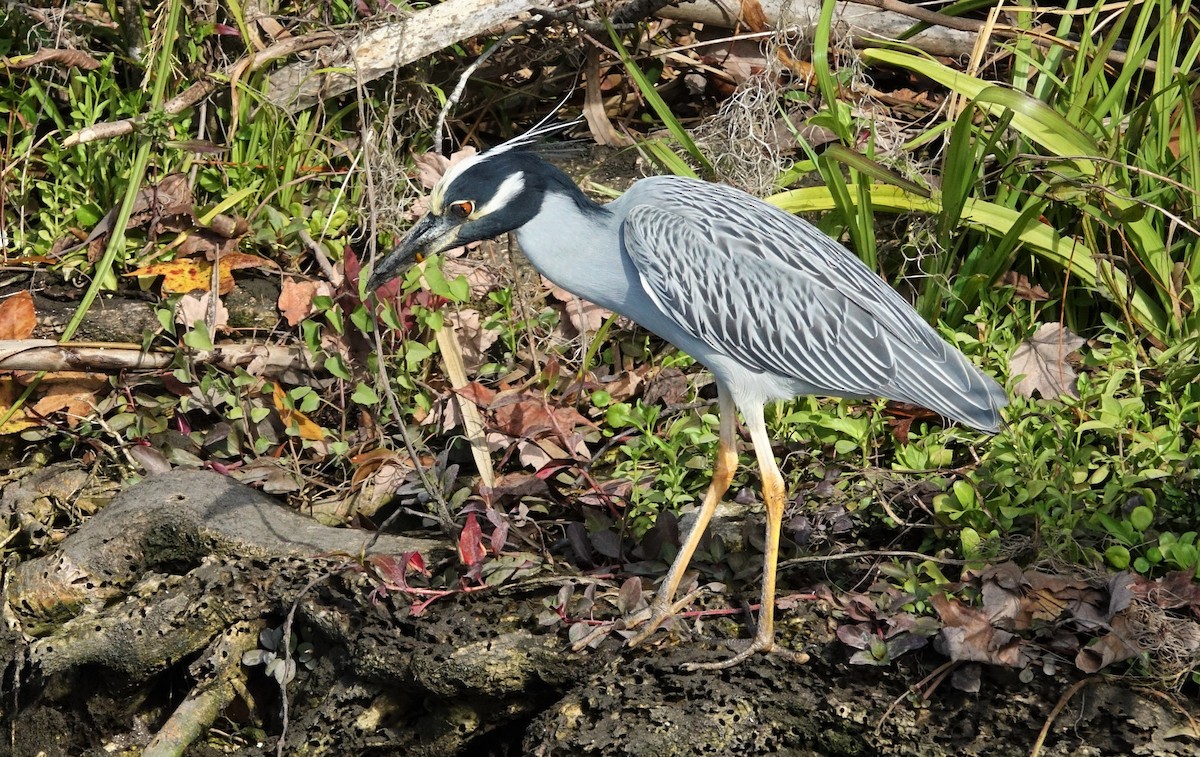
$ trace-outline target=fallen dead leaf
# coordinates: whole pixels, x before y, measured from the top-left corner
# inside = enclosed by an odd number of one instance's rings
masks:
[[[447,171],[451,167],[462,161],[474,156],[477,152],[475,148],[468,146],[454,152],[449,158],[432,151],[414,158],[414,163],[418,170],[418,177],[425,189],[432,189]]]
[[[1035,302],[1049,301],[1049,292],[1039,285],[1032,285],[1027,275],[1010,270],[999,280],[998,285],[1013,287],[1015,296],[1020,299]]]
[[[75,428],[81,420],[93,413],[102,391],[109,388],[108,378],[104,375],[79,372],[62,372],[49,375],[42,381],[43,396],[32,406],[33,413],[43,416],[49,416],[57,412],[63,412],[69,427]]]
[[[0,340],[20,340],[30,337],[36,324],[36,315],[32,297],[29,291],[20,291],[0,302]]]
[[[1077,397],[1075,386],[1076,372],[1067,361],[1068,356],[1084,345],[1086,340],[1057,323],[1042,324],[1030,339],[1018,346],[1010,359],[1010,374],[1023,376],[1016,387],[1016,392],[1026,397],[1032,397],[1036,391],[1044,399],[1054,399],[1066,394]]]
[[[124,275],[129,276],[164,276],[162,285],[164,293],[189,293],[196,290],[209,291],[212,278],[212,263],[207,260],[196,257],[187,257],[139,268]],[[218,276],[218,290],[220,294],[228,294],[236,285],[231,271],[244,268],[275,267],[274,263],[261,257],[242,253],[228,253],[220,257]]]
[[[442,272],[446,280],[450,281],[462,276],[466,279],[469,285],[471,294],[474,299],[481,299],[499,286],[499,279],[495,272],[487,266],[473,260],[465,258],[458,259],[446,257],[442,261]]]
[[[487,360],[487,352],[500,336],[496,330],[483,328],[481,314],[473,309],[462,309],[457,311],[446,311],[446,318],[456,331],[461,349],[465,368],[472,373],[478,370]]]
[[[228,328],[228,311],[218,296],[215,306],[215,323],[208,323],[210,305],[212,296],[212,292],[205,292],[199,296],[190,293],[182,296],[178,302],[175,314],[175,321],[189,329],[199,322],[205,323],[211,333]]]
[[[323,429],[301,412],[288,406],[286,394],[279,384],[275,384],[273,391],[273,402],[285,426],[296,429],[300,438],[311,441],[320,441],[324,439],[325,433]]]
[[[25,388],[11,377],[0,377],[0,418],[4,417]],[[28,418],[26,412],[22,409],[15,412],[9,420],[0,425],[0,435],[14,434],[38,425],[37,422]]]
[[[647,379],[647,383],[643,393],[643,401],[647,404],[652,404],[660,402],[669,408],[680,405],[687,399],[689,392],[689,381],[687,375],[677,367],[666,367]]]
[[[1123,615],[1113,619],[1111,631],[1079,650],[1075,658],[1075,664],[1084,673],[1093,674],[1108,666],[1140,655],[1143,651],[1136,640],[1137,635]]]
[[[329,284],[323,281],[303,280],[293,277],[284,277],[281,284],[281,289],[278,301],[278,307],[290,326],[294,327],[313,312],[312,300],[317,296],[325,296],[332,297],[333,293]]]
[[[41,48],[35,54],[16,56],[6,59],[5,66],[12,69],[21,69],[54,63],[59,64],[66,68],[78,68],[89,71],[99,68],[102,64],[90,55],[78,50],[47,48]]]
[[[547,286],[552,297],[562,303],[561,310],[574,333],[568,333],[569,337],[589,333],[595,333],[610,315],[610,311],[581,298],[554,284],[543,277],[543,283]]]
[[[972,608],[960,601],[941,594],[935,594],[930,600],[943,623],[943,627],[937,638],[936,647],[944,654],[954,661],[964,660],[990,663],[1023,669],[1028,663],[1028,656],[1021,650],[1021,639],[1013,634],[993,627],[984,611]]]
[[[206,260],[195,258],[182,258],[140,268],[126,274],[126,276],[163,276],[162,286],[164,293],[189,293],[196,290],[209,291],[212,273],[212,264]],[[222,294],[232,290],[233,286],[232,276],[230,277],[227,288],[225,280],[221,280],[219,286]]]

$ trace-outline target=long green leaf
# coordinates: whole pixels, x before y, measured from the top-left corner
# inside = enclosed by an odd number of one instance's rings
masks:
[[[698,162],[710,176],[714,173],[713,166],[675,116],[669,107],[627,51],[611,23],[606,19],[605,24],[610,37],[625,69],[634,81],[643,97],[666,127],[689,155]]]
[[[1012,127],[1054,155],[1066,158],[1082,158],[1099,155],[1099,148],[1095,140],[1072,124],[1050,106],[1021,92],[1003,88],[978,78],[961,73],[933,60],[915,55],[890,50],[868,49],[861,54],[866,63],[879,63],[908,69],[939,83],[962,95],[975,101],[978,106],[997,113],[1007,109],[1013,112]],[[1094,162],[1086,160],[1077,160],[1080,170],[1090,174],[1095,172]]]

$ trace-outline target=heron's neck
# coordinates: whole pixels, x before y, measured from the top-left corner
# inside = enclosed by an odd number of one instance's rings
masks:
[[[536,269],[554,283],[608,309],[623,310],[632,287],[640,294],[640,285],[631,264],[620,248],[620,221],[609,209],[593,202],[572,184],[573,193],[553,190],[545,194],[540,212],[530,221],[515,231],[522,250]]]

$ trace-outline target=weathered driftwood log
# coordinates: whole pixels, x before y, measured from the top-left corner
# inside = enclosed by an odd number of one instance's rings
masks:
[[[371,533],[329,527],[284,508],[269,497],[227,477],[209,471],[179,470],[151,477],[122,493],[49,555],[19,564],[9,572],[4,594],[6,606],[33,640],[27,657],[37,670],[47,675],[95,662],[140,680],[201,649],[236,620],[257,620],[279,602],[272,572],[288,575],[287,586],[302,586],[316,570],[330,570],[362,554]],[[448,552],[442,543],[382,534],[370,551],[378,555],[419,551],[431,562]]]
[[[284,66],[272,75],[266,96],[269,101],[288,110],[300,110],[328,97],[335,97],[458,42],[478,35],[492,27],[516,17],[539,4],[522,0],[450,0],[395,21],[365,31],[334,52]],[[859,3],[842,3],[837,15],[837,29],[851,40],[865,38],[892,39],[916,23],[913,18]],[[701,23],[724,28],[736,28],[741,17],[740,0],[698,0],[674,3],[658,11],[659,17]],[[760,0],[767,22],[773,28],[782,24],[800,34],[811,34],[817,23],[821,0]],[[976,33],[934,26],[907,40],[907,44],[940,55],[966,55],[974,48]]]

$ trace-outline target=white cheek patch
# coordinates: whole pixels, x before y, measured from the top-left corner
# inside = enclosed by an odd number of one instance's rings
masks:
[[[472,219],[478,219],[504,207],[525,189],[524,172],[517,172],[503,180],[492,198],[483,205],[477,208],[471,216]]]

